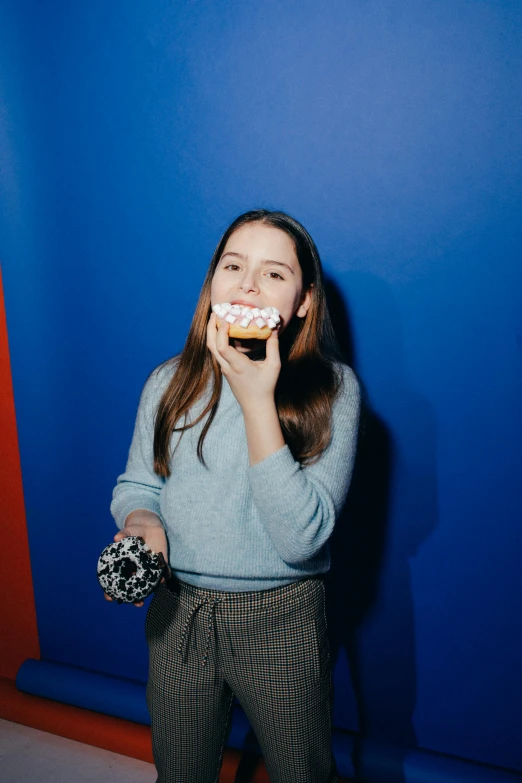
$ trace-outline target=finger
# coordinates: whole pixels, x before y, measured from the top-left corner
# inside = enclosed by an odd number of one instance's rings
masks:
[[[207,324],[207,339],[212,339],[213,337],[215,342],[215,334],[217,330],[217,319],[215,314],[211,313],[209,320]]]
[[[216,348],[219,354],[228,364],[234,371],[238,372],[248,366],[250,360],[244,355],[230,345],[229,331],[230,327],[227,321],[222,321],[217,331],[216,338]]]
[[[226,349],[230,347],[229,342],[229,333],[230,325],[226,320],[222,319],[216,331],[216,348],[221,355],[225,354]]]
[[[240,371],[242,363],[248,363],[248,360],[231,346],[229,340],[229,332],[230,326],[228,322],[223,319],[220,323],[215,332],[215,343],[216,357],[225,375],[229,374],[230,370]]]
[[[134,606],[138,608],[143,606],[144,602],[142,601],[140,602],[136,602],[135,601]]]
[[[171,566],[165,566],[165,568],[163,572],[163,575],[160,581],[160,583],[164,583],[172,578],[172,571],[170,567]]]
[[[278,329],[274,329],[271,334],[266,344],[266,357],[265,361],[271,365],[275,367],[280,367],[281,363],[279,345],[278,333]]]
[[[109,602],[113,602],[113,600],[108,594],[104,593],[104,599]]]
[[[212,313],[207,326],[207,346],[210,351],[224,372],[227,370],[227,362],[220,354],[217,347],[217,336],[218,330],[217,323],[217,319],[214,313]]]

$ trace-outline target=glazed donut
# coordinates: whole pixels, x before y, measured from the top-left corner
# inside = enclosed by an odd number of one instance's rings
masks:
[[[256,307],[240,304],[232,304],[227,302],[214,305],[212,309],[218,320],[218,326],[223,319],[230,324],[229,331],[229,337],[244,339],[256,339],[267,340],[280,321],[279,311],[273,307],[267,307],[260,309]]]
[[[119,603],[133,603],[141,601],[153,592],[159,583],[166,570],[166,564],[162,553],[156,554],[146,544],[143,538],[135,536],[129,536],[111,544],[104,549],[99,558],[97,568],[98,581],[106,594]]]

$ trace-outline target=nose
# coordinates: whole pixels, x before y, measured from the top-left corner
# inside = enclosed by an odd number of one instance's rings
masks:
[[[239,287],[242,291],[246,293],[250,292],[257,293],[259,292],[259,286],[255,272],[252,270],[245,269],[241,278]]]

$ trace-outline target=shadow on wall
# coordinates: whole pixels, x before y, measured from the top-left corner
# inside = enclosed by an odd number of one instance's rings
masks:
[[[353,763],[356,779],[372,781],[386,779],[387,783],[405,783],[404,762],[408,749],[417,745],[413,721],[417,685],[413,601],[409,561],[437,525],[435,441],[434,416],[429,404],[408,382],[403,358],[398,310],[384,282],[367,274],[351,273],[347,286],[358,300],[368,303],[368,310],[358,318],[358,327],[365,340],[365,356],[375,357],[375,373],[386,402],[379,397],[378,407],[385,413],[382,417],[372,407],[357,365],[349,317],[342,293],[330,279],[326,284],[328,303],[343,360],[356,370],[364,393],[357,455],[350,490],[331,541],[332,568],[326,578],[328,622],[333,667],[344,649],[348,663],[357,710],[359,733],[354,742]],[[236,774],[235,783],[250,782],[259,764],[260,749],[251,728],[244,741],[242,760]],[[343,701],[348,683],[336,678],[336,700]],[[376,757],[376,746],[384,750],[382,758]]]
[[[416,658],[413,603],[409,558],[415,555],[420,544],[429,537],[437,522],[434,417],[428,402],[409,386],[402,356],[398,310],[384,282],[366,274],[350,273],[349,290],[365,289],[360,301],[369,302],[370,312],[358,321],[358,330],[364,329],[364,320],[368,321],[365,355],[374,356],[379,384],[387,399],[386,405],[379,405],[396,434],[372,407],[364,387],[364,379],[358,374],[363,390],[363,403],[357,455],[349,494],[331,541],[332,565],[326,580],[328,618],[333,666],[342,651],[346,653],[356,704],[360,734],[355,741],[353,763],[357,779],[372,779],[372,762],[365,752],[365,739],[375,740],[386,746],[387,781],[405,781],[403,763],[407,748],[417,744],[413,721],[416,698]],[[328,300],[344,361],[358,371],[349,318],[341,293],[333,282],[327,281]],[[342,685],[336,681],[336,700],[343,700]],[[369,347],[367,334],[371,335],[375,345]]]

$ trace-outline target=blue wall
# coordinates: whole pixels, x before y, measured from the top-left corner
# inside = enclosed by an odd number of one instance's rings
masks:
[[[239,212],[258,205],[286,209],[308,226],[323,256],[340,335],[367,390],[369,408],[353,492],[337,534],[330,588],[332,641],[336,659],[336,725],[380,738],[522,770],[521,526],[522,324],[520,84],[521,3],[466,0],[283,2],[129,0],[37,3],[9,1],[0,11],[2,200],[2,258],[21,453],[42,655],[50,660],[142,680],[147,676],[142,611],[103,603],[95,577],[95,559],[114,533],[108,507],[115,478],[123,469],[141,387],[150,369],[182,347],[209,257],[221,232]]]

